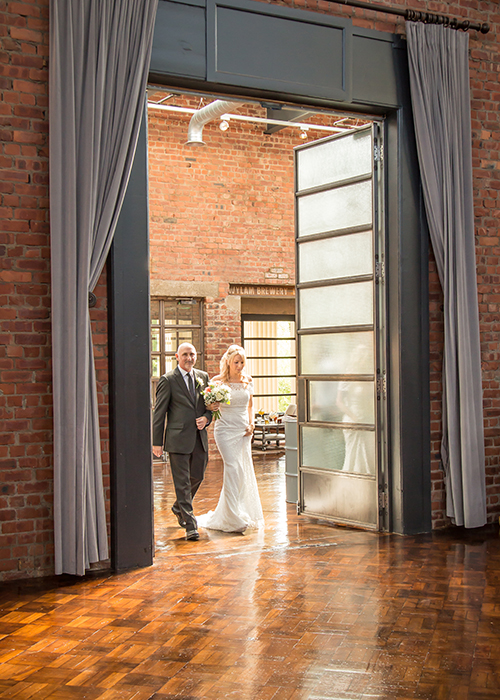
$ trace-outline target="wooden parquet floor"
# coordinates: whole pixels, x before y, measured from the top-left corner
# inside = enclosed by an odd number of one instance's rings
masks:
[[[174,700],[286,700],[423,699],[452,700],[500,698],[500,543],[497,527],[468,533],[460,530],[415,537],[376,534],[328,526],[296,515],[294,506],[285,504],[284,461],[269,453],[255,457],[266,518],[266,531],[241,535],[202,532],[200,542],[186,542],[171,513],[172,489],[163,463],[155,466],[155,499],[157,552],[154,567],[118,574],[96,573],[82,580],[68,576],[4,585],[0,593],[0,698],[78,700]],[[215,504],[220,486],[221,465],[213,460],[196,504],[198,514]]]

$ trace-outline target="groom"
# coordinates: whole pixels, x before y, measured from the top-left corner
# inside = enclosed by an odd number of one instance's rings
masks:
[[[161,457],[164,449],[168,452],[176,497],[172,510],[176,516],[180,526],[186,528],[186,540],[199,540],[196,520],[193,513],[192,501],[203,479],[208,457],[208,443],[206,428],[212,420],[212,412],[205,407],[202,391],[208,384],[208,373],[194,369],[197,356],[196,348],[188,343],[182,343],[175,354],[178,364],[176,369],[162,376],[158,382],[153,422],[153,454],[157,457]],[[165,431],[165,417],[167,420]]]

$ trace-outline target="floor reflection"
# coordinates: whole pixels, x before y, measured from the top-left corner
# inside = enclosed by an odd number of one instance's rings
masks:
[[[171,554],[199,554],[208,552],[221,555],[247,550],[290,546],[315,540],[329,541],[334,535],[335,530],[323,523],[319,525],[298,517],[295,503],[286,503],[285,464],[284,450],[275,449],[266,451],[253,450],[254,465],[265,518],[265,528],[260,530],[250,530],[242,534],[225,533],[212,530],[200,530],[200,540],[195,543],[184,543],[184,532],[178,525],[176,519],[171,510],[174,500],[174,490],[168,464],[161,461],[154,461],[154,494],[156,555],[167,556]],[[216,507],[222,484],[223,465],[220,458],[215,454],[210,457],[204,482],[200,488],[194,502],[194,512],[200,514]]]
[[[459,528],[410,538],[338,527],[297,515],[295,505],[286,503],[283,453],[255,453],[255,465],[266,518],[265,529],[243,535],[203,532],[198,542],[187,542],[170,511],[174,492],[165,463],[155,462],[156,557],[153,566],[119,573],[103,571],[82,578],[64,576],[0,587],[0,698],[115,700],[406,700],[487,700],[500,697],[500,543],[497,526],[469,532]],[[213,458],[195,510],[199,513],[214,507],[221,487],[222,465]]]

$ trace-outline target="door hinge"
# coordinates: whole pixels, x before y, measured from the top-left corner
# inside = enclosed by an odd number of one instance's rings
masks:
[[[376,385],[377,395],[377,399],[380,400],[381,398],[386,399],[387,395],[387,388],[386,375],[385,371],[377,377]]]
[[[375,280],[377,284],[380,281],[385,279],[385,262],[383,261],[376,261],[375,264]]]
[[[384,155],[384,151],[383,144],[374,143],[374,161],[379,162],[383,161]]]
[[[381,514],[386,511],[387,507],[387,493],[384,491],[382,485],[379,489],[379,514]]]

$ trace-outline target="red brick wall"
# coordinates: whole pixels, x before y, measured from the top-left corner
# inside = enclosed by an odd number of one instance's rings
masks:
[[[149,111],[149,147],[151,280],[172,280],[218,283],[218,295],[208,298],[205,311],[206,369],[212,374],[217,372],[220,357],[230,343],[241,342],[240,316],[238,312],[226,304],[230,283],[269,284],[294,284],[293,147],[303,142],[298,131],[266,136],[254,124],[231,121],[229,130],[223,132],[218,128],[219,120],[205,126],[203,136],[206,147],[185,146],[190,116],[166,112]],[[168,103],[198,108],[200,99],[176,97]],[[237,112],[244,114],[252,113],[252,108],[246,105]]]
[[[1,280],[2,307],[1,311],[2,343],[0,350],[1,383],[0,403],[2,431],[0,485],[0,578],[13,578],[51,572],[53,544],[52,499],[52,410],[50,357],[50,287],[48,203],[48,131],[47,110],[48,2],[4,3],[0,18],[1,56],[1,99],[0,103],[2,150],[1,157],[2,171],[0,175],[2,267]]]
[[[48,222],[47,77],[48,33],[48,0],[26,0],[22,2],[4,2],[0,9],[0,249],[2,253],[0,280],[0,425],[0,579],[17,578],[53,573],[52,470],[50,331],[50,279]],[[498,342],[499,301],[497,292],[500,248],[498,234],[500,174],[499,155],[499,5],[495,0],[458,0],[454,3],[414,0],[413,8],[489,22],[493,30],[487,35],[470,32],[470,58],[473,122],[474,191],[476,211],[476,233],[483,370],[489,519],[496,520],[499,514],[500,382]],[[207,301],[212,317],[224,317],[225,336],[216,335],[220,343],[209,358],[210,371],[215,371],[221,346],[238,339],[240,332],[235,313],[225,305],[228,282],[239,281],[274,283],[268,270],[280,266],[292,280],[291,260],[287,252],[288,238],[274,229],[291,230],[281,199],[273,189],[280,174],[280,155],[270,139],[257,145],[269,165],[264,202],[248,182],[239,180],[239,200],[224,199],[228,189],[214,184],[203,214],[220,227],[222,260],[217,269],[225,272],[217,296]],[[433,521],[436,528],[446,525],[443,482],[437,456],[440,438],[440,366],[442,354],[441,294],[431,259],[431,357]],[[105,276],[98,285],[99,304],[91,313],[96,349],[106,490],[108,484],[107,403],[107,356]],[[287,1],[286,5],[352,17],[356,25],[392,32],[404,33],[403,19],[315,0],[300,2]],[[175,156],[194,182],[201,177],[209,181],[198,151],[196,162],[183,160],[180,151]],[[219,182],[245,158],[235,143],[231,150],[233,161],[222,163],[210,182]],[[175,250],[165,251],[152,273],[158,277],[167,266],[170,280],[176,267]],[[213,279],[212,270],[198,259],[193,269],[185,270],[187,280]],[[256,258],[252,240],[255,230],[267,238],[268,263]],[[169,230],[169,218],[180,213],[172,207],[162,222],[152,210],[152,235]],[[236,216],[251,201],[258,227],[250,230],[246,218]],[[272,201],[278,218],[269,221],[262,213]],[[230,231],[221,230],[227,213],[232,214]],[[199,231],[194,227],[185,231],[198,239]],[[233,127],[226,135],[218,134],[218,138],[232,139]],[[247,127],[239,127],[247,141],[250,137]],[[215,250],[206,250],[206,260],[211,260]],[[215,327],[206,327],[209,339]],[[215,208],[218,203],[227,205],[224,210]],[[180,247],[192,245],[182,240]],[[151,170],[151,185],[156,176]]]
[[[53,574],[52,476],[53,472],[50,295],[50,256],[48,186],[48,0],[28,0],[24,2],[5,2],[0,11],[0,134],[1,138],[0,171],[0,248],[2,255],[0,280],[0,580]],[[92,312],[102,429],[105,487],[109,490],[107,430],[107,336],[105,275],[97,287],[98,305]]]

